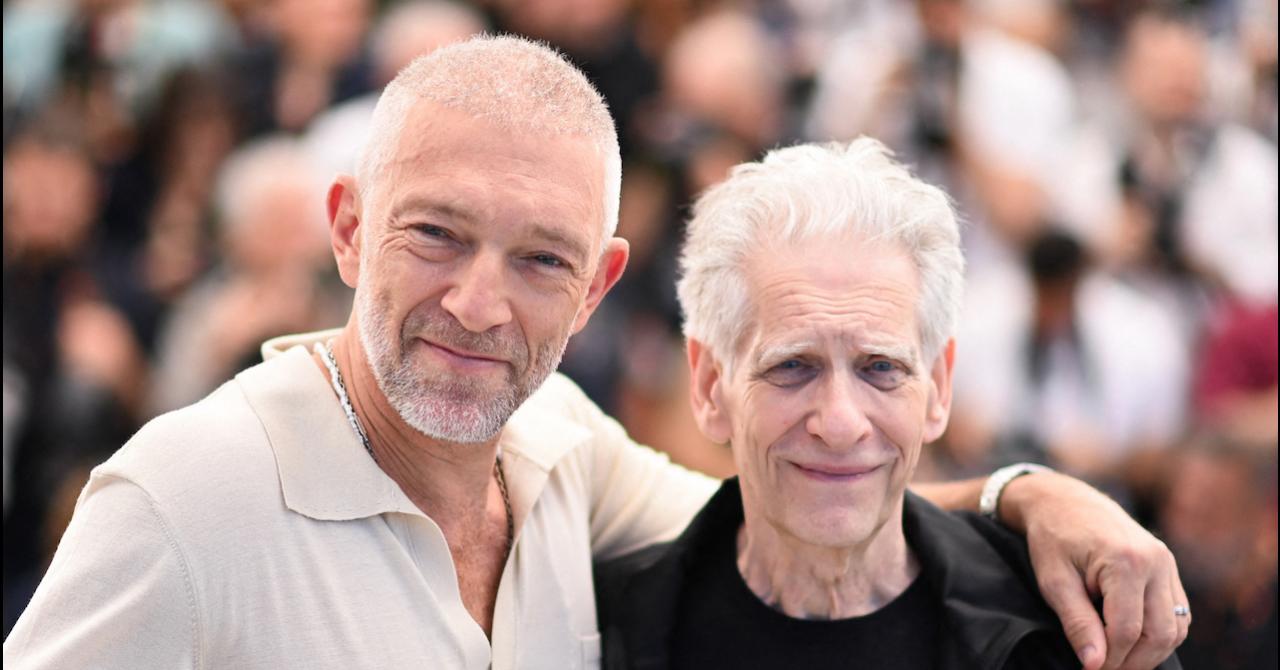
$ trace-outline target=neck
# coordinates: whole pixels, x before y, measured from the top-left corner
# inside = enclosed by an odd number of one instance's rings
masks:
[[[501,510],[501,495],[493,478],[497,449],[497,438],[482,444],[457,444],[427,437],[407,424],[390,404],[378,385],[352,322],[333,342],[333,352],[353,408],[370,442],[370,447],[380,468],[397,483],[414,504],[444,527],[452,520],[465,522],[482,517],[495,500]]]
[[[494,477],[497,454],[497,438],[483,444],[456,444],[428,438],[409,426],[390,405],[378,386],[360,342],[353,320],[333,344],[333,354],[354,411],[369,440],[369,446],[378,466],[399,486],[412,503],[440,528],[452,558],[462,604],[487,635],[491,634],[499,584],[513,543],[513,518],[500,480]]]
[[[866,541],[852,546],[833,547],[812,545],[782,531],[765,519],[749,513],[738,535],[737,566],[747,585],[759,599],[790,617],[804,619],[840,619],[866,615],[881,609],[907,589],[919,573],[918,562],[907,546],[902,530],[900,504],[894,516]]]

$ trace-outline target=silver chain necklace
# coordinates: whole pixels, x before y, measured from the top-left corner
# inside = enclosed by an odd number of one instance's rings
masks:
[[[378,460],[371,447],[370,441],[359,420],[349,399],[343,380],[332,351],[332,340],[322,346],[317,342],[315,348],[329,372],[331,384],[350,423],[365,450],[377,464]],[[506,518],[506,552],[509,557],[514,539],[514,520],[507,486],[501,463],[501,453],[499,452],[495,460],[494,471],[504,507]]]

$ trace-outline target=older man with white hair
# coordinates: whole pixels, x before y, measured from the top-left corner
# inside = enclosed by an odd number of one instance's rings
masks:
[[[713,491],[714,484],[635,444],[567,379],[553,373],[571,333],[579,331],[626,266],[628,243],[612,236],[618,218],[620,165],[617,137],[606,106],[583,75],[550,49],[516,38],[482,38],[438,50],[408,66],[383,92],[357,176],[339,176],[327,194],[331,243],[343,280],[357,291],[346,328],[279,339],[263,346],[267,358],[196,404],[153,420],[92,475],[46,577],[3,647],[6,666],[123,668],[282,667],[592,668],[601,654],[590,563],[674,537]],[[1142,614],[1149,582],[1177,588],[1168,551],[1091,488],[1053,475],[1033,475],[1012,486],[1003,518],[1027,530],[1042,554],[1041,571],[1086,645],[1125,652],[1125,636],[1106,635],[1088,604],[1082,574],[1095,579],[1111,606]],[[980,481],[933,488],[931,496],[976,508]]]
[[[1022,539],[982,516],[949,514],[906,491],[924,445],[940,437],[947,425],[963,269],[959,230],[947,196],[895,163],[880,143],[864,137],[848,144],[804,145],[773,151],[758,163],[740,165],[696,204],[683,253],[679,296],[686,318],[694,416],[706,437],[731,446],[739,476],[724,483],[679,539],[606,564],[597,572],[607,667],[644,668],[1077,668],[1081,665],[1059,621],[1040,597]],[[1161,625],[1172,639],[1186,636],[1180,601],[1164,600]],[[1131,654],[1126,667],[1179,667],[1163,648]]]
[[[352,299],[348,288],[339,283],[329,270],[327,234],[316,222],[322,215],[325,183],[299,142],[288,135],[259,138],[239,149],[222,164],[215,194],[218,217],[217,242],[222,253],[218,265],[191,286],[170,310],[159,333],[156,362],[150,385],[149,407],[155,415],[194,403],[222,384],[227,377],[251,364],[263,339],[276,334],[326,326],[342,318]]]

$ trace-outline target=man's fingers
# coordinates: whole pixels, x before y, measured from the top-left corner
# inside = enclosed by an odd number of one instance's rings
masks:
[[[1183,616],[1177,616],[1176,620],[1178,624],[1178,635],[1175,644],[1175,648],[1183,643],[1187,638],[1193,614],[1189,610],[1189,600],[1178,575],[1176,566],[1170,566],[1171,580],[1171,589],[1174,594],[1175,601],[1175,605],[1188,608],[1188,613]]]
[[[1044,598],[1061,620],[1066,636],[1085,670],[1100,670],[1107,651],[1107,642],[1102,623],[1090,599],[1079,573],[1068,564],[1063,564],[1037,571],[1037,579]]]
[[[1145,593],[1148,584],[1145,571],[1139,569],[1137,557],[1123,557],[1120,561],[1109,566],[1100,573],[1098,584],[1103,596],[1103,616],[1106,639],[1106,660],[1102,670],[1120,670],[1139,639],[1143,630],[1146,602]]]
[[[1179,623],[1173,611],[1176,601],[1171,582],[1166,573],[1148,584],[1144,600],[1143,630],[1140,637],[1121,666],[1121,670],[1150,670],[1168,657],[1178,642]]]

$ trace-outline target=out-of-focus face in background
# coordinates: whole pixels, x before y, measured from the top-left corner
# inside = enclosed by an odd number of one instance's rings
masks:
[[[315,183],[282,174],[276,181],[254,194],[253,202],[247,203],[241,220],[234,223],[228,241],[231,255],[243,269],[250,271],[269,271],[275,268],[283,268],[304,270],[323,267],[329,260],[329,246],[322,219],[322,211],[315,199],[318,193]]]
[[[916,5],[921,27],[929,40],[941,45],[958,48],[967,25],[967,15],[964,0],[917,0]]]
[[[677,108],[705,122],[732,134],[752,147],[766,148],[778,140],[781,131],[784,97],[783,54],[758,23],[745,15],[727,11],[711,14],[689,25],[676,39],[667,55],[664,72],[668,95]]]
[[[418,57],[430,53],[443,46],[464,40],[482,31],[485,24],[478,13],[464,6],[443,0],[427,0],[400,4],[380,20],[374,32],[371,46],[374,56],[375,78],[379,85],[391,81],[398,72]]]
[[[602,46],[601,41],[609,39],[613,33],[626,18],[630,3],[626,0],[498,0],[494,3],[511,29],[538,39],[543,39],[573,51],[591,51]]]
[[[369,24],[370,1],[366,0],[274,0],[274,5],[270,10],[274,26],[284,46],[294,59],[318,68],[333,68],[349,60],[359,48]]]
[[[237,272],[262,279],[283,274],[313,274],[329,265],[331,255],[324,221],[322,176],[309,164],[309,158],[299,143],[287,136],[277,136],[249,145],[232,156],[227,162],[219,185],[220,225],[221,241],[229,262]]]
[[[1124,85],[1137,110],[1148,122],[1163,126],[1183,124],[1197,120],[1201,115],[1206,92],[1207,42],[1204,35],[1188,24],[1152,15],[1146,15],[1138,19],[1130,28],[1120,70]]]
[[[749,273],[754,324],[743,338],[730,375],[717,383],[725,418],[708,433],[710,438],[730,441],[739,473],[747,517],[764,517],[781,534],[815,546],[847,547],[868,543],[889,520],[900,518],[903,494],[918,461],[923,443],[936,439],[945,427],[950,380],[947,365],[924,363],[916,313],[920,290],[918,274],[909,256],[898,248],[860,239],[824,239],[759,253]]]
[[[21,257],[32,259],[65,258],[72,256],[85,241],[94,222],[98,204],[98,187],[94,169],[87,156],[81,152],[28,138],[18,140],[6,153],[4,161],[4,248],[6,258]]]
[[[1274,485],[1267,487],[1260,484],[1267,477],[1258,470],[1266,465],[1250,458],[1245,454],[1194,449],[1177,454],[1173,461],[1167,486],[1168,495],[1162,511],[1167,539],[1178,551],[1180,567],[1190,582],[1207,589],[1230,591],[1237,587],[1240,573],[1251,571],[1259,561],[1270,561],[1270,570],[1274,571],[1276,534]],[[1271,489],[1269,502],[1267,488]]]
[[[1177,652],[1187,668],[1262,668],[1275,666],[1276,576],[1278,552],[1275,448],[1263,449],[1215,436],[1202,436],[1169,455],[1166,461],[1164,488],[1166,496],[1160,510],[1162,537],[1176,554],[1180,576],[1185,583],[1195,620],[1192,634]]]

